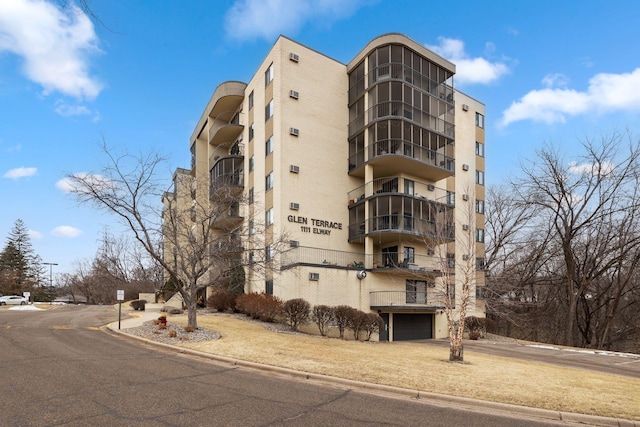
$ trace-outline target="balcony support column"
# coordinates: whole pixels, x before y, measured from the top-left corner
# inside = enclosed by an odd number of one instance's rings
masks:
[[[374,243],[372,235],[365,237],[365,268],[369,269],[373,268],[373,263]],[[373,166],[368,163],[365,167],[365,183],[372,182],[374,177],[374,173]],[[370,201],[366,199],[365,214],[365,232],[368,233],[370,232],[369,227],[370,212],[369,205]],[[365,185],[365,198],[371,195],[370,191]]]

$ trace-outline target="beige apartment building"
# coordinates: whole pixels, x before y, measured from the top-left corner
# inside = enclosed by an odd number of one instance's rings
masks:
[[[254,271],[246,259],[244,292],[268,292],[285,300],[302,297],[312,305],[348,305],[366,312],[378,312],[387,324],[379,340],[399,340],[447,337],[444,303],[445,292],[459,304],[463,282],[472,284],[467,315],[484,317],[482,294],[484,279],[484,105],[454,89],[455,65],[401,34],[386,34],[372,40],[347,65],[281,35],[249,82],[223,82],[216,88],[190,139],[192,163],[189,173],[196,182],[207,182],[209,187],[190,192],[190,197],[205,199],[222,189],[244,195],[247,202],[231,206],[225,219],[216,223],[222,232],[231,232],[249,254],[244,257],[265,257],[273,268]],[[287,247],[274,246],[284,235]]]

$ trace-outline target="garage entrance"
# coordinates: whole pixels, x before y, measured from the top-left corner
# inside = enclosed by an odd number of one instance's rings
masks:
[[[431,314],[413,313],[393,313],[393,340],[396,341],[409,340],[430,339],[433,337],[432,333],[433,315]]]

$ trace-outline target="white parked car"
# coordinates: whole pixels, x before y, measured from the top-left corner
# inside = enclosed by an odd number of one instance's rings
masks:
[[[28,304],[28,302],[26,298],[19,296],[14,295],[12,296],[4,296],[0,297],[0,305],[24,305]]]

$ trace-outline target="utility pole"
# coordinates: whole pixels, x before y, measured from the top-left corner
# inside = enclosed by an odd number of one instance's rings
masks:
[[[52,267],[59,265],[56,263],[52,263],[44,262],[43,265],[49,265],[50,267],[50,287],[52,287]]]

